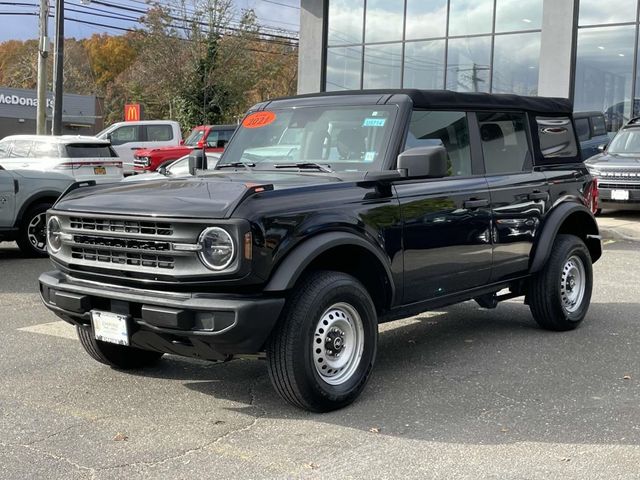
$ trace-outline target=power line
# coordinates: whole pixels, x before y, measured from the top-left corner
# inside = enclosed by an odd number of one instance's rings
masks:
[[[260,0],[263,1],[263,2],[273,4],[290,8],[300,10],[300,7],[293,5],[282,3],[272,0]]]

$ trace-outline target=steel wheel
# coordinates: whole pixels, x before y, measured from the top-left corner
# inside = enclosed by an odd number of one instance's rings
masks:
[[[32,217],[27,227],[27,238],[32,247],[39,252],[46,253],[46,212],[42,212]]]
[[[316,326],[312,343],[314,364],[316,371],[322,380],[331,385],[340,385],[348,381],[357,369],[362,357],[364,346],[364,330],[361,317],[353,306],[346,303],[338,303],[333,305],[324,312]]]
[[[573,313],[580,308],[585,294],[586,284],[586,277],[585,268],[582,259],[576,255],[572,255],[564,264],[561,275],[561,279],[560,290],[563,308],[569,313]]]

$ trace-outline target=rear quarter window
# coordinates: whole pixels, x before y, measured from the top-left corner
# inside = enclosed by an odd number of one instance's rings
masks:
[[[165,124],[161,124],[157,125],[149,125],[145,126],[146,132],[146,140],[151,142],[156,141],[169,141],[173,139],[173,131],[171,125]]]
[[[45,158],[60,158],[60,149],[58,144],[50,142],[36,141],[33,146],[31,150],[31,156],[38,158],[44,157]]]
[[[591,117],[592,131],[593,136],[597,136],[606,135],[607,131],[604,116],[601,115],[597,116]]]
[[[70,144],[66,146],[67,158],[108,158],[117,157],[117,155],[109,145],[99,144]]]
[[[541,117],[536,117],[538,138],[540,143],[540,149],[544,158],[548,159],[551,158],[576,157],[578,152],[576,138],[572,122],[569,117]]]

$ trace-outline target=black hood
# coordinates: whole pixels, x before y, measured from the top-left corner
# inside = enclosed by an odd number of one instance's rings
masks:
[[[136,182],[116,183],[74,190],[56,204],[54,209],[90,213],[140,215],[193,218],[225,218],[230,216],[238,205],[258,186],[264,186],[268,189],[292,189],[333,182],[341,182],[338,178],[321,174],[306,174],[283,172],[230,172],[211,174],[197,178],[163,179],[145,182]]]

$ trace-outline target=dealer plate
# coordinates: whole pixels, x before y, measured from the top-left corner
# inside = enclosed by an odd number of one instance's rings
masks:
[[[615,189],[611,191],[611,199],[614,200],[620,200],[625,201],[629,200],[629,191],[627,190],[621,190]]]
[[[99,175],[106,175],[106,168],[103,166],[97,166],[99,167],[94,167],[94,174]]]
[[[91,313],[95,339],[102,341],[127,346],[130,344],[129,339],[127,316],[108,312],[93,310]]]

